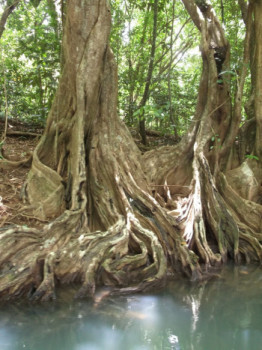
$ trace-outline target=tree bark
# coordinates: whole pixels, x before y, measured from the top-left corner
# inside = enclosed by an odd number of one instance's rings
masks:
[[[82,286],[78,293],[79,297],[94,294],[96,283],[117,286],[121,293],[143,290],[152,285],[161,285],[166,277],[169,262],[176,270],[183,270],[190,275],[197,275],[200,269],[195,254],[186,249],[178,232],[174,218],[166,214],[151,195],[151,191],[146,177],[141,167],[141,155],[125,126],[117,117],[117,76],[115,62],[108,44],[110,25],[110,10],[105,0],[89,1],[72,0],[68,5],[64,39],[65,63],[63,72],[55,99],[49,115],[45,132],[34,152],[32,166],[24,187],[24,193],[35,215],[42,218],[58,217],[40,230],[32,230],[21,227],[9,228],[0,238],[0,244],[8,249],[1,257],[0,295],[4,297],[13,297],[28,294],[35,299],[53,299],[55,282],[66,283],[79,280]],[[24,261],[18,262],[22,253]]]

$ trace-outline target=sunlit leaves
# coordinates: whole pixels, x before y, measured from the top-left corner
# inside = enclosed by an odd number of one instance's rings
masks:
[[[179,134],[188,127],[188,121],[191,117],[196,100],[198,83],[200,72],[200,55],[198,51],[198,59],[189,63],[190,57],[187,53],[189,49],[198,45],[198,34],[191,22],[188,21],[188,15],[181,3],[176,1],[171,1],[159,0],[157,37],[153,71],[150,87],[150,97],[145,106],[140,106],[146,82],[152,42],[153,10],[152,12],[153,1],[113,1],[113,23],[112,46],[117,59],[119,70],[119,108],[121,116],[129,125],[136,125],[139,119],[144,118],[148,128],[164,128],[172,133],[174,129],[174,123],[170,114],[174,114],[176,121],[176,127],[180,128]],[[172,105],[170,103],[170,94],[168,86],[169,74],[171,82]],[[171,30],[174,34],[171,39]],[[173,5],[175,10],[173,14]]]
[[[43,0],[37,4],[36,1],[33,7],[31,2],[21,2],[20,6],[12,14],[9,19],[8,24],[2,38],[2,65],[6,75],[9,109],[10,116],[25,119],[33,120],[39,122],[44,122],[52,101],[53,95],[55,91],[60,67],[60,38],[59,25],[57,14],[54,14],[55,8],[54,6],[50,8],[50,1]]]
[[[119,74],[119,111],[121,116],[129,125],[136,126],[138,118],[142,114],[149,128],[163,128],[172,132],[175,124],[178,134],[184,133],[194,113],[201,70],[201,58],[198,48],[199,35],[196,29],[180,1],[159,0],[157,37],[153,71],[150,87],[150,96],[141,114],[140,104],[146,82],[152,44],[153,8],[153,0],[111,0],[112,18],[111,44],[116,58]],[[2,67],[5,71],[7,82],[7,88],[11,116],[25,118],[32,116],[37,120],[44,121],[47,112],[51,105],[59,74],[60,64],[60,53],[61,21],[57,12],[61,0],[23,0],[10,17],[2,41]],[[242,58],[243,40],[245,33],[245,27],[237,1],[223,1],[223,17],[226,36],[230,42],[231,52],[231,63],[219,76],[217,82],[221,84],[226,81],[230,83],[232,96],[237,86],[239,74],[242,68]],[[248,99],[251,84],[249,74],[244,90],[244,102]],[[222,16],[221,1],[212,2],[220,21]],[[3,96],[0,102],[3,107]]]

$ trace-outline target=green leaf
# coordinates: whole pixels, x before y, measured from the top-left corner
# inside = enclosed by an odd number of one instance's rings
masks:
[[[137,109],[133,114],[134,117],[135,115],[135,117],[140,115],[141,113],[141,109]]]
[[[253,159],[258,161],[260,159],[256,156],[251,154],[244,156],[248,159]]]
[[[236,76],[237,75],[236,72],[229,70],[225,71],[224,71],[219,74],[220,76],[226,74],[230,74]]]

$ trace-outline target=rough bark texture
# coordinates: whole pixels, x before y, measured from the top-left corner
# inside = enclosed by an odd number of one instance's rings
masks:
[[[203,68],[194,122],[186,137],[176,147],[166,147],[141,155],[125,126],[117,116],[117,79],[116,66],[108,42],[110,27],[110,10],[106,0],[70,0],[67,6],[67,17],[63,41],[65,64],[56,96],[49,115],[45,132],[34,152],[32,166],[24,187],[24,199],[30,203],[33,214],[43,219],[50,218],[50,223],[37,230],[18,226],[4,228],[0,237],[2,252],[0,259],[0,296],[8,298],[27,295],[34,299],[47,299],[55,297],[55,284],[77,282],[81,284],[77,297],[93,295],[97,284],[113,286],[113,292],[123,293],[142,290],[163,284],[168,273],[182,272],[193,278],[201,278],[208,267],[225,262],[229,257],[237,261],[262,261],[261,168],[255,161],[248,161],[233,167],[231,152],[224,151],[233,147],[240,121],[234,115],[238,109],[231,108],[228,85],[220,74],[229,64],[229,47],[221,27],[210,5],[197,7],[193,1],[184,1],[192,18],[201,31],[202,38],[201,45]]]

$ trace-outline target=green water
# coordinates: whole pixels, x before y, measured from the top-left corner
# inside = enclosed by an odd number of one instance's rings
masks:
[[[161,292],[147,294],[105,298],[97,302],[95,306],[89,301],[70,301],[70,293],[62,292],[55,302],[42,304],[16,303],[1,305],[0,314],[0,350],[21,350],[25,349],[38,350],[129,350],[145,350],[150,349],[163,350],[262,350],[262,268],[253,266],[248,268],[243,266],[235,268],[227,266],[221,273],[221,278],[211,281],[194,284],[184,280],[172,282]]]

